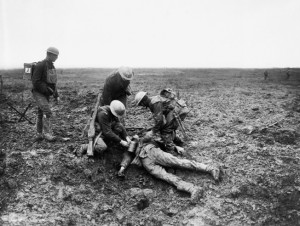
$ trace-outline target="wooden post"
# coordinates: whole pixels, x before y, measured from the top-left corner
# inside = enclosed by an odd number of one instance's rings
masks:
[[[1,91],[0,93],[2,96],[3,92],[3,82],[2,75],[0,75],[0,85]]]

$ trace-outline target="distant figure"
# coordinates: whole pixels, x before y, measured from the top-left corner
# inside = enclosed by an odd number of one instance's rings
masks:
[[[264,72],[264,80],[267,80],[268,76],[268,71],[266,69]]]
[[[286,74],[286,80],[289,80],[290,76],[290,71],[291,70],[287,69]]]
[[[37,128],[37,139],[40,139],[44,138],[48,141],[54,141],[55,137],[52,132],[50,119],[52,115],[49,102],[50,96],[54,97],[56,101],[59,101],[59,98],[56,86],[57,80],[57,73],[53,63],[57,60],[59,53],[58,49],[54,47],[48,47],[46,55],[46,59],[37,63],[34,70],[32,77],[33,88],[32,93],[38,107],[36,124]]]

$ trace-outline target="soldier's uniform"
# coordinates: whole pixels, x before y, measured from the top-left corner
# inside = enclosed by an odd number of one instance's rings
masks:
[[[94,150],[97,152],[101,153],[107,149],[107,144],[110,143],[114,143],[119,144],[121,140],[126,140],[127,134],[125,127],[121,124],[118,118],[111,113],[110,107],[106,105],[106,106],[99,107],[95,124],[96,124],[100,125],[96,132],[100,133],[101,131],[101,135],[98,139],[96,135],[97,140],[94,141]],[[87,150],[88,146],[88,144],[83,144],[81,147],[80,153],[82,154]]]
[[[100,101],[100,106],[109,105],[113,100],[117,100],[121,101],[124,105],[126,108],[127,104],[127,96],[132,94],[131,93],[130,84],[130,80],[124,79],[121,75],[119,71],[120,70],[116,70],[106,78],[102,94]]]
[[[152,130],[154,134],[160,134],[161,137],[166,146],[166,150],[170,152],[175,149],[175,145],[173,141],[176,139],[176,130],[179,126],[177,121],[174,116],[174,112],[179,116],[182,121],[184,120],[188,112],[188,108],[183,100],[177,100],[176,98],[172,99],[166,98],[160,95],[156,95],[158,96],[149,97],[150,101],[149,108],[152,113],[154,121],[154,125]]]
[[[37,132],[40,133],[44,132],[47,133],[51,133],[51,128],[50,119],[52,115],[49,102],[50,96],[57,98],[58,94],[56,87],[57,79],[57,75],[56,70],[53,64],[50,60],[46,59],[42,61],[37,63],[34,70],[32,77],[33,91],[32,89],[33,96],[38,106],[37,113]],[[45,120],[42,119],[44,115]]]
[[[219,169],[198,162],[185,159],[181,159],[176,157],[169,153],[164,152],[159,148],[157,148],[155,143],[144,143],[140,142],[138,147],[135,153],[135,157],[132,163],[142,166],[152,175],[169,183],[175,186],[179,190],[185,191],[191,193],[192,197],[200,188],[190,183],[183,180],[179,177],[167,172],[163,167],[167,167],[187,169],[192,170],[211,173],[215,180],[219,180]],[[125,152],[120,166],[126,169],[130,163],[133,157],[129,152]]]

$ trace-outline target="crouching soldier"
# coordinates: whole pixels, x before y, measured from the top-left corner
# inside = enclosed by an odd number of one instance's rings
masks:
[[[176,135],[176,131],[178,127],[186,117],[188,113],[188,109],[186,103],[181,99],[177,100],[175,93],[170,89],[168,88],[161,91],[160,95],[149,97],[147,94],[147,92],[141,91],[137,93],[134,100],[133,105],[138,106],[143,106],[151,110],[154,121],[154,125],[152,130],[153,136],[159,138],[161,137],[166,147],[166,151],[169,152],[176,151],[180,154],[184,154],[184,149],[181,147],[175,144],[177,140],[179,144],[182,143],[181,139]]]
[[[124,147],[128,147],[131,140],[130,139],[127,134],[125,127],[120,123],[120,119],[125,116],[125,106],[119,100],[114,100],[108,105],[103,106],[99,108],[97,112],[97,116],[95,124],[97,124],[99,128],[98,129],[99,134],[96,137],[94,141],[94,151],[99,153],[103,153],[107,148],[107,144],[111,143],[115,144],[119,144]],[[87,152],[88,144],[83,144],[80,149],[78,154],[81,155]]]
[[[210,173],[216,181],[219,180],[219,176],[220,172],[219,168],[203,164],[198,162],[185,159],[181,159],[176,157],[169,153],[167,153],[158,148],[155,142],[149,133],[141,139],[136,135],[133,138],[129,148],[124,154],[123,159],[121,163],[121,167],[118,173],[118,176],[124,176],[124,170],[128,167],[130,163],[138,165],[144,167],[150,174],[175,186],[179,190],[187,192],[191,194],[191,200],[195,201],[203,195],[203,191],[201,187],[196,186],[191,183],[187,182],[176,176],[167,172],[163,167],[170,167],[186,169]]]

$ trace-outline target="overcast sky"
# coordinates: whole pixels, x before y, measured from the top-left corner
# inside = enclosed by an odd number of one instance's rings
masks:
[[[56,67],[110,67],[115,68],[121,65],[135,67],[289,67],[300,67],[300,0],[294,0],[50,0],[0,0],[0,68],[22,67],[24,62],[32,62],[44,59],[48,46],[56,46],[60,51],[59,59],[55,62]]]

